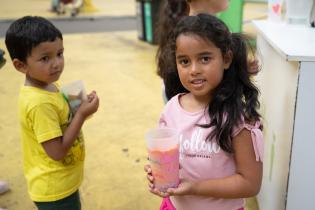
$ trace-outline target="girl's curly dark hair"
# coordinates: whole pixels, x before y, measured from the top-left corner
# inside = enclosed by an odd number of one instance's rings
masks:
[[[238,125],[244,120],[250,123],[260,120],[260,115],[257,111],[260,105],[258,98],[259,92],[257,88],[250,79],[250,72],[248,72],[248,41],[244,34],[236,33],[231,33],[226,25],[221,20],[214,16],[205,14],[200,14],[196,16],[188,16],[181,18],[171,34],[165,48],[165,58],[170,63],[172,63],[171,68],[168,68],[164,76],[166,82],[172,80],[172,85],[173,91],[178,93],[176,88],[181,86],[180,80],[177,73],[175,51],[176,53],[176,40],[178,36],[184,34],[198,36],[205,40],[212,42],[215,46],[219,48],[223,57],[230,51],[233,55],[232,62],[229,68],[224,71],[223,79],[212,95],[207,111],[210,117],[210,124],[198,125],[204,128],[214,127],[214,128],[208,136],[207,141],[215,138],[222,149],[227,152],[233,152],[231,138],[233,128]],[[174,79],[169,75],[177,75]]]
[[[158,43],[158,50],[156,55],[157,65],[158,65],[157,74],[164,80],[165,86],[166,95],[168,99],[169,99],[177,93],[186,91],[184,87],[179,83],[175,81],[178,77],[177,73],[174,73],[174,71],[168,71],[168,69],[176,69],[176,67],[172,66],[172,62],[169,62],[169,59],[165,57],[166,55],[165,51],[167,42],[172,31],[180,19],[185,16],[189,15],[189,6],[187,2],[191,2],[184,0],[164,0],[160,8],[156,34]],[[179,86],[174,87],[175,84]]]

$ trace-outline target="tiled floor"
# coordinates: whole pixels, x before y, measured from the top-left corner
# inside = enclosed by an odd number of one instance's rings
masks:
[[[65,54],[66,64],[61,82],[66,83],[78,79],[83,79],[87,89],[97,91],[101,100],[100,110],[84,125],[87,152],[85,172],[85,178],[81,190],[83,209],[90,210],[132,210],[136,209],[149,210],[157,209],[160,199],[148,193],[145,175],[143,171],[143,166],[146,161],[146,154],[144,142],[144,134],[147,129],[155,125],[163,104],[161,96],[161,82],[155,73],[155,63],[154,59],[156,47],[138,40],[136,31],[126,31],[128,32],[92,33],[68,35],[64,35]],[[4,68],[0,70],[0,136],[2,136],[0,146],[0,179],[8,180],[11,185],[11,192],[0,196],[0,207],[6,207],[10,210],[30,210],[35,209],[27,194],[25,183],[22,173],[19,133],[16,109],[18,90],[23,78],[8,61]],[[28,14],[50,17],[56,16],[48,11],[50,4],[50,0],[1,0],[0,13],[0,20],[15,18]],[[134,0],[92,0],[97,12],[88,12],[80,15],[98,16],[103,15],[113,16],[118,15],[135,15],[135,9]],[[265,4],[255,5],[245,4],[244,20],[248,20],[254,17],[261,18],[265,17]],[[257,210],[255,199],[249,199],[246,210]],[[249,23],[244,23],[244,30],[254,34]],[[4,40],[0,37],[0,48],[4,48]]]

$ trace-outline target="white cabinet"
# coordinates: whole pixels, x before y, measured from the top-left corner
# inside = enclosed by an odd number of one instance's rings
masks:
[[[253,21],[258,31],[257,40],[258,55],[262,60],[262,70],[257,77],[257,81],[261,94],[261,111],[263,116],[264,124],[265,152],[263,182],[261,191],[257,197],[260,210],[315,210],[315,29],[302,25],[292,25],[284,23],[276,23],[267,20]]]

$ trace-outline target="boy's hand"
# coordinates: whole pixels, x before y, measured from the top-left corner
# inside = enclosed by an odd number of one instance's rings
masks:
[[[87,95],[87,100],[84,100],[81,104],[76,114],[79,114],[85,118],[92,114],[96,112],[99,106],[99,99],[95,91],[92,91],[91,93]]]

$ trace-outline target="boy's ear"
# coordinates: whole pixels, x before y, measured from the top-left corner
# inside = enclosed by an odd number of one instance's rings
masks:
[[[23,73],[26,73],[26,64],[18,59],[16,58],[14,58],[12,62],[13,62],[13,64],[16,69],[17,70]]]
[[[233,58],[233,54],[231,50],[229,50],[226,54],[223,59],[225,60],[223,60],[224,64],[224,69],[228,69],[230,66],[232,62]]]

